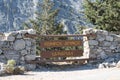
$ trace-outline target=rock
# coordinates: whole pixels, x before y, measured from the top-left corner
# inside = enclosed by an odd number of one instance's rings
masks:
[[[101,30],[103,35],[107,35],[106,36],[108,35],[108,31],[102,30]]]
[[[25,42],[27,46],[31,46],[31,41],[27,40]]]
[[[8,41],[14,41],[15,39],[15,37],[11,34],[13,33],[5,33],[5,40]]]
[[[2,54],[2,50],[0,48],[0,54]]]
[[[6,41],[14,41],[15,39],[15,37],[13,36],[6,36]]]
[[[99,30],[98,29],[97,34],[102,35],[106,35],[107,37],[108,33],[108,32],[103,30]]]
[[[0,76],[4,75],[5,73],[6,65],[5,64],[0,62]]]
[[[118,34],[115,38],[115,41],[120,41],[120,34],[118,37]]]
[[[19,30],[19,34],[24,34],[28,33],[27,30]]]
[[[97,35],[97,38],[95,38],[99,41],[104,41],[105,40],[105,36],[101,35]]]
[[[0,35],[0,41],[4,41],[5,37],[4,35]]]
[[[101,69],[105,68],[105,65],[104,64],[100,64],[99,63],[98,68]]]
[[[36,64],[26,64],[26,66],[25,66],[28,71],[31,70],[35,70],[36,68]]]
[[[22,38],[22,34],[19,33],[16,37],[16,38],[20,38],[18,39]]]
[[[105,41],[103,42],[103,46],[107,47],[105,46],[111,46],[111,42]]]
[[[36,31],[32,29],[29,29],[28,32],[30,34],[36,34]]]
[[[110,63],[115,62],[115,59],[110,57],[111,58],[106,59],[105,62],[109,62]]]
[[[114,62],[112,63],[106,62],[99,64],[98,68],[111,68],[116,67],[116,63]]]
[[[25,58],[23,57],[20,58],[21,61],[25,61]]]
[[[112,45],[110,47],[111,50],[116,49],[116,46]]]
[[[25,48],[25,42],[22,38],[21,40],[16,40],[14,44],[13,43],[13,48],[16,50],[21,50]]]
[[[4,55],[0,55],[0,62],[6,63],[7,61],[6,62],[6,57]]]
[[[115,67],[116,67],[116,63],[114,62],[110,64],[109,65],[110,68]]]
[[[15,36],[19,33],[16,31],[12,31],[11,33],[10,31],[10,35]]]
[[[14,69],[14,70],[13,74],[17,75],[20,74],[24,74],[25,70],[26,69],[22,66],[16,66]]]
[[[118,68],[120,68],[120,62],[119,60],[116,66]]]
[[[7,50],[3,52],[5,53],[3,54],[8,55],[14,55],[15,54],[16,56],[17,52],[17,51],[10,50]]]
[[[108,57],[103,50],[97,57],[97,58],[102,59],[106,59]]]
[[[28,53],[27,52],[26,50],[22,50],[21,53],[22,56],[24,56]]]
[[[89,40],[89,45],[98,45],[98,41],[94,40]]]
[[[31,50],[31,47],[26,46],[26,50],[29,51]],[[34,48],[34,50],[35,50],[35,49]]]
[[[29,60],[27,61],[31,60],[35,60],[36,56],[37,55],[26,55],[25,58],[25,60]]]
[[[6,55],[4,56],[8,59],[6,60],[15,60],[17,64],[18,63],[19,65],[20,59],[20,55],[16,54],[12,54],[14,55]]]
[[[113,37],[111,36],[106,36],[106,40],[109,41],[113,41]]]

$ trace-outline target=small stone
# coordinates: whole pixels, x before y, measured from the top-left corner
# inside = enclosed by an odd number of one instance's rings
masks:
[[[115,61],[115,59],[113,58],[109,58],[105,60],[105,62],[109,62],[110,63]]]
[[[25,41],[21,39],[22,40],[16,40],[14,44],[13,43],[14,46],[12,47],[16,50],[21,50],[25,48]]]
[[[22,34],[19,33],[16,38],[22,38]]]
[[[7,36],[6,39],[8,41],[14,41],[15,39],[15,37],[13,36]]]
[[[0,54],[2,54],[2,50],[0,48]]]
[[[105,41],[104,40],[103,46],[111,46],[111,42]]]
[[[5,36],[1,35],[3,36],[0,35],[0,41],[4,41],[5,40]]]
[[[106,36],[106,40],[109,41],[113,41],[113,37],[111,36]]]
[[[0,76],[4,75],[5,73],[6,65],[5,64],[0,62]]]
[[[22,57],[23,56],[27,54],[27,51],[26,50],[22,50],[21,53]]]
[[[118,68],[120,68],[120,62],[119,60],[116,66]]]
[[[4,51],[4,54],[7,55],[12,55],[17,54],[17,51],[9,50]]]
[[[97,35],[97,38],[95,38],[99,41],[104,41],[105,40],[105,36],[101,35]]]
[[[27,46],[31,46],[31,41],[27,40],[25,42]]]
[[[15,36],[19,33],[17,31],[13,31],[9,33],[10,35]]]
[[[108,31],[102,30],[102,34],[107,35],[108,35]]]
[[[10,55],[6,54],[8,55],[5,55],[6,59],[9,60],[15,60],[17,64],[18,62],[19,64],[20,59],[20,55],[16,54]]]
[[[117,35],[114,39],[116,40],[113,41],[118,41],[119,43],[120,39],[120,35],[118,37]]]
[[[35,60],[36,56],[37,55],[26,55],[25,58],[25,60],[29,60],[27,61],[31,60]]]
[[[99,63],[98,68],[101,69],[105,68],[105,65],[104,64],[100,64]]]
[[[26,46],[26,50],[29,51],[31,50],[31,47]]]
[[[108,57],[103,50],[97,57],[102,59],[106,59]]]
[[[29,29],[28,32],[30,34],[36,34],[36,31],[32,29]]]
[[[26,59],[23,57],[22,56],[20,60],[24,61]]]
[[[109,65],[110,68],[115,67],[116,67],[116,63],[114,62],[110,64]]]
[[[21,30],[20,29],[19,34],[26,34],[27,32],[27,30]]]
[[[94,40],[89,40],[89,45],[98,45],[98,41]]]
[[[35,70],[36,68],[36,64],[26,64],[26,69],[29,70]]]
[[[116,49],[116,46],[112,45],[110,47],[111,50]]]
[[[98,29],[97,34],[102,35],[108,35],[108,31],[103,30],[99,30]]]

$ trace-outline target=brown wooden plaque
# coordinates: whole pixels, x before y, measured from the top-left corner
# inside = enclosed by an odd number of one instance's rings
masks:
[[[40,45],[42,48],[53,47],[60,47],[73,46],[82,46],[83,45],[83,41],[81,40],[55,40],[57,41],[53,40],[55,41],[42,41],[40,44]]]
[[[42,59],[43,58],[47,58],[60,57],[72,57],[83,56],[83,50],[66,50],[62,51],[42,51],[41,54]]]

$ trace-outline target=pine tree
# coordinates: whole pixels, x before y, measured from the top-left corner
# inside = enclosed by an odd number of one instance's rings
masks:
[[[85,3],[84,6],[85,9],[84,12],[89,22],[90,22],[95,25],[96,25],[96,28],[101,29],[103,29],[109,31],[120,31],[120,0],[93,0],[95,1],[91,0],[85,0],[84,3]]]
[[[44,0],[40,3],[39,1],[37,8],[38,6],[38,10],[37,10],[35,19],[30,19],[28,23],[25,23],[25,25],[28,29],[29,28],[31,27],[37,31],[37,34],[41,34],[42,36],[42,34],[46,35],[51,34],[64,34],[65,32],[63,30],[63,25],[61,23],[57,23],[55,19],[59,11],[59,9],[53,9],[54,3],[49,0]],[[58,30],[59,29],[61,30]],[[57,32],[58,31],[60,32]]]
[[[23,27],[28,28],[32,28],[36,30],[37,34],[42,35],[57,34],[65,34],[68,32],[64,31],[63,30],[64,25],[63,24],[59,22],[58,24],[56,21],[56,17],[59,11],[59,9],[53,9],[54,3],[49,0],[44,0],[41,2],[39,2],[37,7],[38,9],[36,13],[36,15],[35,19],[30,19],[29,22],[28,22],[24,24],[25,26]],[[36,40],[37,43],[39,44],[41,40],[45,40],[47,38],[42,38],[38,37]],[[37,54],[40,54],[41,48],[40,49],[39,45],[36,45]]]

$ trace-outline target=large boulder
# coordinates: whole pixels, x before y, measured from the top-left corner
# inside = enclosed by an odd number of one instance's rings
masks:
[[[13,46],[15,50],[21,50],[25,48],[25,42],[22,38],[21,40],[16,40]]]

